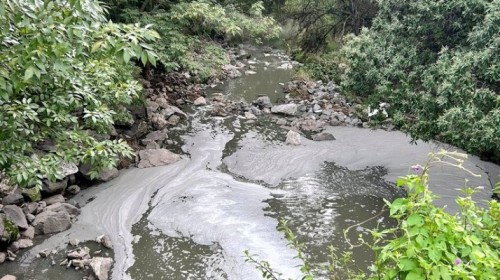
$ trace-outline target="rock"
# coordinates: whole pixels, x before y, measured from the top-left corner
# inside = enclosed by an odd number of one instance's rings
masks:
[[[169,124],[168,122],[163,115],[157,113],[153,113],[151,118],[150,120],[154,128],[159,130],[163,129]]]
[[[147,134],[143,140],[162,141],[163,141],[168,138],[167,132],[169,131],[165,129],[163,130],[161,130],[153,131]],[[143,143],[144,145],[144,142]]]
[[[175,106],[170,105],[163,110],[161,112],[165,118],[169,118],[171,116],[175,114],[179,115],[185,118],[187,118],[187,116],[182,110]]]
[[[257,117],[253,114],[249,112],[245,112],[244,115],[245,118],[250,120],[257,119]]]
[[[36,187],[31,187],[33,188],[23,188],[22,190],[22,194],[26,199],[27,200],[33,202],[40,201],[42,197],[40,189]]]
[[[77,185],[72,185],[68,187],[67,186],[66,192],[67,194],[74,195],[80,192],[80,187]]]
[[[38,253],[39,256],[43,258],[47,258],[50,254],[50,253],[49,249],[44,249]]]
[[[248,70],[246,71],[245,72],[246,75],[251,75],[256,74],[256,72],[251,70]]]
[[[307,118],[297,123],[297,127],[302,131],[310,131],[319,132],[323,130],[325,125],[323,121],[319,120],[316,120],[311,118]]]
[[[0,242],[3,242],[8,243],[17,240],[19,236],[19,228],[12,222],[8,219],[4,213],[0,213]]]
[[[80,240],[78,239],[71,239],[69,242],[70,245],[73,246],[78,246],[80,244]]]
[[[56,194],[61,193],[64,191],[68,184],[68,178],[65,178],[59,181],[53,182],[46,180],[43,181],[42,192],[49,194]]]
[[[6,275],[1,278],[0,279],[1,280],[17,280],[16,276],[10,275]]]
[[[38,207],[38,203],[34,202],[28,202],[30,203],[25,203],[22,208],[24,213],[26,214],[30,214],[35,213]]]
[[[300,134],[294,131],[290,130],[291,131],[288,131],[286,140],[286,144],[293,145],[300,145],[301,141],[300,140]]]
[[[330,122],[330,125],[333,126],[337,126],[341,125],[341,121],[340,121],[336,119],[332,119]]]
[[[212,110],[212,115],[222,117],[226,117],[227,115],[226,109],[223,106],[219,105],[214,105],[214,106]]]
[[[100,257],[94,257],[90,262],[90,267],[91,267],[94,274],[97,278],[99,280],[107,280],[109,276],[109,272],[113,261],[111,258],[107,257],[108,258]]]
[[[315,104],[313,107],[313,112],[316,113],[321,113],[322,111],[321,106],[319,104]]]
[[[44,201],[40,201],[39,203],[38,201],[38,206],[36,211],[35,214],[39,214],[39,213],[43,212],[43,211],[47,206],[46,202]]]
[[[0,264],[4,263],[7,257],[7,254],[4,252],[0,252]]]
[[[65,199],[63,195],[59,194],[47,198],[43,200],[46,204],[47,206],[58,203],[64,203],[65,201]]]
[[[138,168],[145,168],[159,166],[167,165],[178,161],[181,159],[180,155],[173,153],[166,149],[148,149],[139,151],[139,158],[140,160],[138,164]]]
[[[44,211],[36,216],[33,225],[35,228],[35,234],[44,234],[60,232],[65,230],[69,228],[71,224],[70,222],[71,218],[69,214],[65,211],[56,212],[50,211]]]
[[[276,124],[282,126],[287,125],[287,123],[288,123],[286,119],[282,118],[279,118],[276,122]]]
[[[297,105],[292,103],[288,104],[278,105],[272,107],[271,110],[272,113],[276,113],[288,115],[292,116],[296,115],[297,111]]]
[[[84,248],[78,248],[68,253],[67,256],[70,259],[90,259],[90,249],[86,247],[82,247]]]
[[[25,215],[21,208],[15,205],[6,205],[3,209],[3,211],[8,219],[14,224],[22,230],[26,230],[28,227],[28,223],[26,219]]]
[[[3,205],[7,205],[14,204],[19,205],[23,203],[24,201],[23,194],[22,196],[22,191],[18,188],[11,193],[4,197],[3,196],[2,203]]]
[[[201,106],[206,105],[206,99],[203,97],[202,96],[198,97],[198,98],[194,100],[193,104],[196,106]]]
[[[107,182],[119,176],[119,172],[118,169],[113,167],[113,168],[106,170],[102,171],[99,175],[98,180],[103,182]]]
[[[159,145],[156,141],[148,140],[142,140],[143,144],[145,144],[145,148],[148,149],[159,149],[161,148],[160,143]]]
[[[17,248],[17,250],[11,250],[14,251],[14,252],[20,250],[18,249],[23,249],[28,248],[33,246],[33,242],[31,239],[23,238],[25,239],[20,239],[16,241],[15,241],[10,245],[13,247]]]
[[[214,93],[212,96],[212,100],[215,102],[223,102],[224,100],[224,95],[221,93]]]
[[[169,105],[168,101],[165,98],[161,97],[160,98],[156,98],[155,101],[159,106],[159,107],[163,108],[167,108]]]
[[[58,212],[62,212],[60,211],[66,212],[71,216],[75,216],[79,214],[80,212],[80,210],[76,207],[70,204],[66,203],[62,203],[58,202],[47,207],[46,210],[47,211]]]
[[[317,141],[321,141],[336,140],[336,139],[333,135],[329,133],[324,132],[312,136],[312,140]]]
[[[168,122],[169,124],[174,126],[178,124],[180,120],[180,117],[177,115],[173,115],[168,118]]]
[[[135,122],[129,130],[124,131],[125,136],[126,136],[129,138],[133,138],[137,139],[142,137],[147,134],[149,130],[149,126],[147,122],[145,121],[137,121],[139,122]]]
[[[237,68],[237,67],[230,64],[226,64],[228,65],[223,65],[222,68],[224,72],[229,78],[233,78],[233,79],[241,76],[242,75],[240,71]]]
[[[29,223],[31,224],[34,220],[35,219],[35,215],[28,213],[27,215],[26,213],[26,218],[28,222]]]
[[[259,96],[253,103],[253,104],[259,106],[259,108],[271,108],[272,106],[272,104],[269,97],[267,96]]]
[[[72,163],[64,162],[64,161],[60,163],[60,169],[62,172],[62,176],[65,177],[70,175],[75,174],[78,172],[78,167],[76,164]]]
[[[33,239],[35,234],[35,230],[33,226],[29,226],[27,229],[21,232],[21,237],[27,238],[29,239]]]
[[[96,242],[100,243],[101,244],[105,247],[111,249],[113,248],[112,243],[112,242],[109,236],[105,235],[101,235],[96,238]]]

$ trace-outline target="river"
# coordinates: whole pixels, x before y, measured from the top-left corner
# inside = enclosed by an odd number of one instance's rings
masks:
[[[36,246],[20,255],[18,262],[5,265],[1,269],[16,275],[21,279],[82,279],[82,274],[71,269],[67,270],[56,265],[50,268],[50,261],[36,258],[36,254],[43,249],[64,249],[69,239],[90,240],[101,234],[109,234],[114,246],[114,262],[111,279],[226,279],[247,280],[262,279],[253,264],[245,262],[244,249],[266,261],[286,278],[298,279],[300,272],[296,252],[288,246],[283,234],[277,230],[279,220],[286,219],[300,241],[305,244],[305,252],[311,257],[313,268],[317,270],[327,261],[326,247],[331,244],[340,250],[347,248],[343,233],[344,228],[353,227],[347,236],[355,243],[359,233],[367,236],[367,229],[375,227],[380,222],[382,227],[392,224],[386,214],[361,225],[357,224],[379,214],[384,206],[383,199],[392,199],[403,194],[393,184],[397,177],[408,173],[411,165],[426,162],[428,152],[451,147],[436,142],[426,143],[418,141],[414,144],[402,132],[345,127],[329,127],[325,130],[333,134],[337,140],[317,142],[303,138],[300,146],[284,145],[286,131],[273,121],[277,117],[272,115],[263,116],[254,122],[232,116],[224,118],[210,116],[210,105],[192,110],[187,121],[168,135],[182,144],[172,148],[183,152],[183,160],[168,166],[145,169],[122,170],[119,177],[107,183],[87,189],[72,199],[81,206],[82,213],[69,230],[38,241]],[[277,51],[267,52],[250,50],[254,74],[248,74],[211,89],[208,93],[221,92],[229,99],[251,101],[261,94],[269,96],[274,103],[284,99],[280,84],[291,79],[292,70],[279,68],[288,58]],[[435,203],[448,206],[449,211],[456,211],[454,200],[467,177],[471,186],[484,186],[484,191],[475,195],[480,204],[491,196],[491,187],[498,179],[500,167],[470,155],[464,166],[483,176],[473,179],[461,170],[440,166],[431,169],[432,190],[442,197]],[[354,250],[354,261],[362,268],[366,268],[372,257],[369,251],[361,247]]]

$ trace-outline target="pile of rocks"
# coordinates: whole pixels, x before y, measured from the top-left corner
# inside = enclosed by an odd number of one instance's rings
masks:
[[[74,239],[69,241],[69,245],[74,248],[67,251],[63,259],[59,261],[59,265],[78,270],[84,271],[86,276],[83,278],[89,280],[107,280],[109,277],[109,272],[114,260],[101,250],[99,250],[92,252],[87,246],[80,246],[80,240]],[[38,257],[43,258],[50,258],[52,262],[52,265],[55,265],[58,252],[54,250],[45,249],[39,252]],[[112,244],[110,239],[107,235],[97,236],[95,241],[105,247],[105,248],[112,249]]]

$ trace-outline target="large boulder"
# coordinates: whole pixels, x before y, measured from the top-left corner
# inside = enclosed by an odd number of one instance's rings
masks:
[[[179,161],[181,158],[181,156],[170,151],[166,149],[147,149],[139,151],[139,159],[138,168],[145,168],[159,166],[167,165]]]
[[[63,193],[68,184],[68,179],[66,176],[64,179],[54,182],[48,181],[50,180],[45,180],[43,181],[42,192],[48,194],[56,194]]]
[[[19,207],[15,205],[6,205],[3,209],[3,211],[8,219],[14,224],[22,230],[26,230],[28,227],[28,223],[26,219],[25,215],[22,209]]]
[[[294,131],[290,130],[291,131],[288,131],[286,139],[286,144],[293,145],[300,145],[301,141],[300,138],[300,134]]]
[[[109,273],[111,266],[113,262],[112,258],[106,257],[95,257],[91,259],[90,263],[90,267],[91,267],[94,274],[96,276],[98,280],[107,280],[109,277]]]
[[[0,279],[1,280],[15,280],[17,279],[16,276],[10,275],[6,275],[1,278]]]
[[[289,103],[291,104],[287,104],[277,105],[272,107],[271,110],[272,113],[288,115],[293,116],[297,114],[297,105],[293,103]]]
[[[19,235],[19,230],[17,226],[12,222],[8,219],[4,213],[0,213],[0,244],[3,243],[9,243],[18,239]]]
[[[27,200],[33,202],[40,201],[42,197],[40,189],[37,187],[32,187],[30,188],[23,188],[22,190],[22,194],[26,199]]]
[[[4,197],[3,196],[2,203],[4,205],[8,205],[13,204],[20,205],[24,202],[24,198],[22,194],[22,192],[19,188],[15,189],[15,190]]]
[[[59,194],[47,198],[42,201],[45,201],[46,205],[51,205],[57,203],[64,203],[66,201],[63,195]]]
[[[58,202],[59,203],[56,203],[46,207],[46,211],[60,212],[62,211],[66,212],[71,216],[75,216],[79,214],[81,210],[71,204]]]
[[[69,214],[65,211],[54,212],[52,211],[44,211],[37,215],[34,220],[33,225],[35,228],[35,232],[38,236],[38,234],[44,234],[55,233],[63,231],[69,228],[71,224],[71,218]]]
[[[260,109],[265,108],[271,108],[272,106],[272,104],[269,97],[267,96],[259,96],[253,103],[254,105],[259,106]]]

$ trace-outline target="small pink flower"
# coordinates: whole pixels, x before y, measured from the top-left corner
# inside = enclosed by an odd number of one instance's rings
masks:
[[[420,174],[423,170],[423,167],[421,165],[417,164],[412,166],[411,167],[412,171],[416,174]]]
[[[462,260],[460,258],[456,258],[454,262],[455,265],[458,265],[462,263]]]

